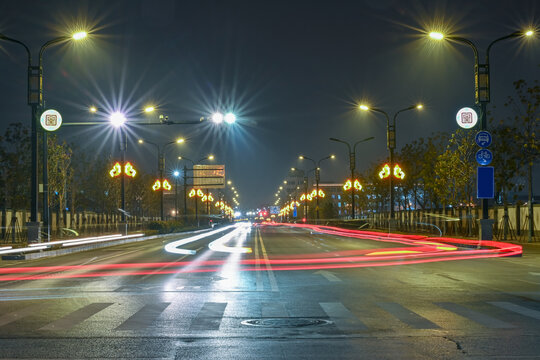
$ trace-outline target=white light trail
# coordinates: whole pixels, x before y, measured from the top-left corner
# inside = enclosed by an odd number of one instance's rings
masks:
[[[165,251],[176,254],[183,254],[192,255],[196,254],[196,250],[181,249],[177,247],[202,239],[224,231],[236,226],[237,225],[231,225],[222,228],[201,234],[179,240],[170,243],[165,246]]]
[[[218,252],[237,253],[251,253],[252,249],[248,247],[233,247],[225,246],[224,244],[232,239],[236,236],[241,236],[242,240],[237,242],[240,243],[244,242],[247,237],[247,235],[251,230],[251,223],[241,223],[237,224],[238,228],[233,231],[210,243],[208,246],[210,250]]]
[[[4,254],[21,253],[32,251],[35,251],[45,249],[48,247],[44,246],[36,246],[34,247],[30,247],[20,248],[5,250],[0,251],[0,254]]]
[[[90,237],[73,239],[56,241],[49,242],[43,243],[38,243],[29,245],[30,247],[35,246],[51,246],[56,245],[73,243],[77,242],[81,242],[89,240],[111,240],[116,239],[122,237],[122,234],[114,234],[110,235],[107,235],[95,237]]]
[[[86,244],[102,242],[114,240],[119,240],[145,236],[144,235],[143,233],[139,233],[137,234],[133,234],[124,236],[109,238],[98,238],[93,240],[75,241],[69,243],[65,243],[61,246],[65,247],[76,246]]]

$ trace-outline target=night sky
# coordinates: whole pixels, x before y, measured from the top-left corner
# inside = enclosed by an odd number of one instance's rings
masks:
[[[362,171],[373,161],[383,161],[386,155],[386,124],[384,118],[374,113],[360,113],[356,105],[365,102],[391,113],[418,102],[426,106],[422,112],[410,111],[399,116],[397,124],[397,147],[437,131],[456,130],[455,114],[460,107],[474,105],[473,56],[471,48],[455,43],[434,43],[426,38],[426,31],[434,28],[471,39],[478,47],[482,58],[487,45],[494,39],[540,23],[540,5],[539,1],[390,1],[252,1],[5,1],[0,2],[0,33],[31,45],[34,63],[41,44],[76,29],[89,28],[90,38],[79,44],[69,43],[46,49],[44,56],[44,96],[47,107],[61,111],[65,122],[105,120],[108,111],[126,111],[130,121],[156,121],[157,113],[167,114],[172,121],[193,121],[219,110],[236,114],[239,122],[231,127],[209,124],[195,125],[131,127],[128,158],[147,171],[156,171],[155,148],[138,145],[135,140],[141,137],[162,144],[182,135],[189,139],[185,145],[167,147],[167,168],[171,171],[177,167],[176,157],[180,154],[196,160],[213,152],[217,163],[226,165],[227,177],[236,184],[243,208],[272,204],[276,190],[292,166],[306,169],[312,167],[297,160],[300,153],[318,159],[335,152],[339,159],[323,163],[321,174],[323,181],[342,182],[348,174],[348,157],[345,146],[328,140],[332,136],[352,143],[373,135],[376,139],[359,147],[357,168]],[[496,45],[491,52],[492,101],[489,107],[498,118],[509,116],[502,104],[513,93],[512,82],[522,78],[532,82],[540,77],[540,39],[539,35],[529,40],[509,40]],[[22,46],[0,41],[0,84],[1,132],[11,122],[30,123],[30,108],[26,103],[26,56]],[[110,153],[119,158],[118,144],[109,125],[95,127],[63,127],[57,132],[60,137],[75,143],[80,151]],[[146,104],[157,104],[158,111],[153,120],[140,113]],[[91,104],[101,109],[97,115],[90,115],[87,110]]]

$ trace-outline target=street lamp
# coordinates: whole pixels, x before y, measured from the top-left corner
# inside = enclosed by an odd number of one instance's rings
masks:
[[[117,111],[109,114],[109,120],[112,126],[120,130],[120,141],[121,163],[121,167],[124,168],[125,164],[125,155],[127,148],[127,134],[125,129],[126,117],[122,112]],[[125,186],[125,177],[123,174],[121,177],[121,223],[125,224]],[[127,225],[123,228],[127,229]]]
[[[49,41],[42,45],[39,52],[38,66],[32,66],[31,53],[28,46],[19,40],[11,38],[1,33],[0,34],[0,40],[3,40],[16,43],[24,47],[27,53],[28,95],[28,103],[31,107],[31,192],[30,221],[28,224],[28,240],[31,242],[39,242],[41,239],[41,232],[40,225],[37,220],[38,208],[38,143],[37,126],[43,107],[43,63],[42,59],[45,49],[53,45],[73,39],[77,41],[88,37],[85,31],[75,32],[72,36],[62,36]],[[49,237],[48,187],[47,174],[47,133],[43,130],[43,177],[44,181],[43,186],[43,218],[47,231],[47,237]]]
[[[316,214],[317,222],[318,222],[320,218],[319,213],[319,193],[320,171],[320,165],[322,161],[329,159],[334,159],[336,155],[330,155],[322,158],[317,161],[317,162],[313,159],[303,155],[300,155],[299,158],[301,160],[308,160],[312,161],[315,167],[315,171],[316,189],[317,196],[316,199]]]
[[[188,169],[184,164],[183,171],[183,175],[184,197],[184,215],[187,219],[187,173]],[[192,168],[188,170],[194,171],[194,166],[199,163],[206,160],[214,160],[214,155],[209,155],[200,159],[196,162],[192,160],[189,158],[181,156],[178,156],[178,160],[183,160],[188,161],[192,164]],[[195,201],[195,221],[197,222],[197,226],[199,226],[198,212],[198,208],[197,201]],[[194,185],[193,183],[192,181],[192,185]]]
[[[211,115],[210,120],[216,124],[220,124],[224,121],[228,124],[232,124],[236,122],[236,115],[230,112],[229,112],[224,115],[220,112],[216,112]]]
[[[164,151],[167,146],[173,144],[180,144],[186,141],[182,138],[178,138],[178,139],[161,144],[155,143],[141,139],[138,140],[139,144],[147,143],[152,145],[156,147],[157,151],[158,168],[159,178],[160,183],[163,184],[164,178],[165,160]],[[160,216],[162,221],[164,221],[164,194],[165,188],[162,186],[160,189]]]
[[[354,174],[355,168],[356,146],[361,143],[374,139],[374,137],[369,137],[362,140],[356,142],[353,147],[353,149],[351,152],[351,147],[349,143],[345,141],[335,138],[329,138],[329,140],[339,142],[347,145],[349,153],[350,166],[351,176],[351,181],[354,182],[355,178]],[[352,207],[351,217],[354,221],[355,217],[355,188],[354,185],[351,189],[352,197],[351,203]]]
[[[440,32],[430,32],[429,37],[434,40],[441,41],[446,39],[470,46],[474,54],[474,70],[475,92],[475,100],[476,104],[481,106],[481,130],[487,130],[487,105],[490,101],[490,80],[489,57],[492,46],[496,43],[501,41],[525,36],[530,37],[536,32],[530,29],[523,31],[516,31],[512,33],[494,40],[488,46],[486,51],[485,62],[482,64],[479,63],[479,54],[476,45],[468,39],[452,35],[446,35]],[[493,230],[492,228],[493,220],[489,220],[489,203],[487,198],[483,198],[481,202],[482,204],[482,218],[480,221],[480,240],[491,240],[493,236]],[[532,206],[531,204],[529,217],[532,219]],[[532,231],[530,226],[530,232]],[[533,202],[529,201],[530,204]]]
[[[415,109],[420,110],[424,107],[422,104],[411,105],[396,112],[393,117],[392,123],[390,123],[390,119],[388,114],[384,111],[380,109],[376,108],[372,108],[364,104],[360,104],[359,108],[364,111],[370,111],[377,112],[382,114],[386,117],[387,123],[387,147],[389,151],[389,163],[391,169],[395,168],[394,167],[394,150],[396,146],[396,119],[398,115],[402,112],[411,110]],[[390,209],[390,218],[389,225],[391,229],[394,224],[393,222],[395,218],[394,207],[394,194],[393,179],[391,175],[389,179],[390,195],[389,203]]]
[[[174,178],[175,176],[175,219],[178,220],[178,180],[180,173],[177,169],[173,173]]]

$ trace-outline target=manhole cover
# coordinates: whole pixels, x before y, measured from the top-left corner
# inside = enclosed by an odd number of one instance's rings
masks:
[[[325,325],[332,324],[332,322],[328,320],[319,319],[299,318],[265,318],[263,319],[255,319],[245,320],[240,324],[244,325],[273,328],[291,328],[311,326],[320,326]]]

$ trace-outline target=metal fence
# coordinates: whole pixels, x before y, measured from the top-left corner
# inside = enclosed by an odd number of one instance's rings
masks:
[[[402,210],[395,213],[396,220],[395,229],[399,231],[415,233],[423,233],[440,236],[476,237],[478,233],[478,224],[476,220],[481,218],[481,209],[476,208],[454,208],[419,210]],[[512,205],[508,207],[508,213],[505,217],[503,206],[497,206],[489,209],[489,218],[494,220],[494,237],[499,240],[504,240],[520,242],[529,242],[529,210],[527,206]],[[370,213],[365,218],[371,228],[385,229],[389,227],[388,213]],[[535,204],[533,210],[533,230],[531,241],[540,241],[540,204]]]

